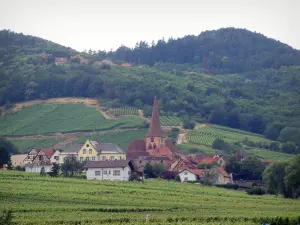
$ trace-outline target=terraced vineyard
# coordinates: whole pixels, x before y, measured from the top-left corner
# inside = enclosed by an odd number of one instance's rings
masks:
[[[179,126],[183,123],[181,121],[178,117],[168,116],[160,116],[160,121],[162,126]]]
[[[216,138],[220,138],[229,143],[239,142],[243,141],[246,137],[251,141],[257,142],[268,143],[271,141],[269,140],[264,138],[264,137],[257,134],[252,134],[248,132],[236,132],[233,130],[223,129],[223,127],[217,126],[209,126],[209,127],[193,130],[188,131],[187,136],[187,140],[189,143],[196,144],[200,144],[208,146],[211,146],[213,142]]]
[[[83,179],[40,177],[39,174],[11,171],[0,171],[0,209],[13,209],[13,221],[17,224],[122,224],[145,224],[145,214],[150,213],[148,224],[239,224],[260,224],[271,221],[276,217],[286,217],[290,220],[299,216],[300,206],[300,201],[287,199],[276,196],[251,196],[242,191],[235,191],[212,187],[201,186],[193,184],[183,184],[172,181],[156,180],[147,180],[143,183],[129,182],[118,182],[83,180]]]
[[[143,123],[143,119],[136,116],[128,116],[113,120],[108,120],[95,108],[91,107],[87,107],[81,104],[41,104],[24,108],[24,109],[12,115],[0,116],[0,135],[26,135],[43,134],[59,132],[85,131],[100,130],[107,130],[115,128],[133,128]]]
[[[138,110],[137,108],[131,107],[124,107],[120,108],[113,108],[109,109],[109,113],[111,113],[111,114],[116,116],[129,115],[139,115]]]

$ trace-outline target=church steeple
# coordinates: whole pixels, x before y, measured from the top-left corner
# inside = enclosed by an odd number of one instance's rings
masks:
[[[156,97],[155,95],[154,101],[152,115],[148,136],[155,137],[164,137],[164,133],[161,127],[160,122],[158,107]]]

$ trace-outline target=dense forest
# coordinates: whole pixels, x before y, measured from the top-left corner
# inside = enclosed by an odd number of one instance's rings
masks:
[[[126,50],[127,54],[119,54],[122,47],[115,52],[93,51],[79,53],[71,49],[40,38],[16,33],[6,30],[0,31],[0,104],[9,107],[15,102],[44,98],[69,96],[96,97],[111,99],[111,106],[131,105],[144,109],[145,113],[149,115],[155,94],[160,101],[160,108],[163,115],[180,116],[185,122],[186,126],[192,127],[194,122],[209,122],[262,134],[274,140],[300,144],[300,64],[299,51],[277,41],[267,38],[262,35],[239,29],[228,28],[215,31],[207,31],[196,37],[190,36],[166,42],[161,41],[150,47],[144,48],[145,52],[138,51],[138,47]],[[90,60],[88,64],[69,58],[78,54]],[[54,62],[54,57],[65,57],[70,60],[57,66]],[[113,64],[96,64],[92,62],[107,59],[112,60]],[[226,63],[213,64],[213,57],[224,59]],[[122,61],[133,63],[132,67],[120,67]],[[150,56],[149,61],[145,61],[146,54]],[[210,57],[207,64],[205,64],[205,57]],[[204,64],[209,67],[197,67]],[[271,59],[270,63],[266,62]]]
[[[114,51],[107,54],[114,59],[122,60],[136,64],[146,64],[154,67],[158,63],[178,64],[171,70],[179,72],[183,69],[191,71],[205,72],[214,74],[219,73],[223,74],[230,73],[240,73],[270,68],[278,69],[283,66],[300,65],[300,51],[294,49],[287,45],[275,40],[266,37],[261,34],[251,32],[245,29],[225,28],[222,29],[203,32],[197,36],[191,35],[176,39],[171,38],[166,41],[163,39],[150,45],[144,41],[139,41],[133,49],[123,46]]]

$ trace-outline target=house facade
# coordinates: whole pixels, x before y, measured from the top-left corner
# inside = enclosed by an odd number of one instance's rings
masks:
[[[27,164],[23,167],[25,167],[25,172],[29,172],[40,173],[43,167],[44,167],[46,173],[51,171],[52,167],[52,165],[43,165],[31,164]]]
[[[12,155],[11,158],[12,165],[13,167],[20,166],[24,166],[24,160],[26,159],[27,155],[28,154],[15,154],[17,155]]]
[[[205,174],[200,170],[186,169],[183,170],[178,173],[178,175],[180,178],[181,182],[194,181],[200,181],[201,177]]]
[[[85,164],[84,168],[86,169],[86,173],[87,179],[107,180],[114,181],[128,181],[132,170],[130,165],[129,164],[129,160],[116,160],[112,161],[89,161]]]
[[[33,163],[32,162],[36,156],[38,152],[38,150],[34,148],[33,147],[27,155],[23,162],[24,165],[27,164]]]

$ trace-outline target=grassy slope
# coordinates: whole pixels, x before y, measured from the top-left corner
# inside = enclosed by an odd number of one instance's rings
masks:
[[[69,221],[71,225],[78,221],[89,221],[95,224],[121,224],[121,220],[141,225],[145,220],[145,214],[150,212],[152,220],[166,224],[166,219],[185,218],[186,221],[179,224],[192,224],[192,221],[199,221],[209,217],[217,217],[220,221],[224,217],[232,217],[239,221],[237,224],[243,224],[244,218],[270,217],[285,216],[292,217],[299,216],[300,202],[296,200],[285,199],[274,196],[251,196],[242,191],[235,191],[203,186],[156,180],[147,180],[143,183],[94,181],[66,178],[59,178],[41,177],[37,174],[20,172],[0,171],[0,210],[4,208],[11,208],[14,213],[14,222],[21,224],[54,224]],[[208,224],[224,224],[223,222],[213,223]],[[251,222],[246,224],[260,224]],[[203,224],[198,222],[193,224]]]
[[[8,115],[0,117],[0,135],[26,135],[43,134],[59,132],[66,132],[82,130],[108,130],[114,128],[118,128],[135,127],[139,125],[144,121],[141,118],[133,116],[125,117],[115,120],[108,120],[103,117],[103,115],[94,108],[90,107],[86,107],[81,104],[41,104],[28,107],[20,111],[13,115]]]

